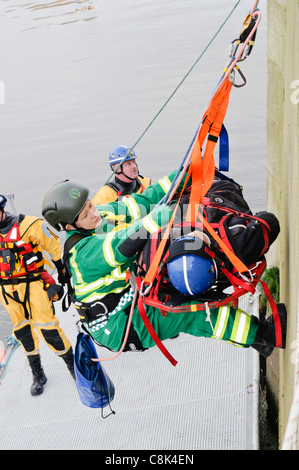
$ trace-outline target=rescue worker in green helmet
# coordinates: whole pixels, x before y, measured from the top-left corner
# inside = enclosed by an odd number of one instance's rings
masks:
[[[121,348],[133,297],[133,290],[127,277],[127,271],[136,272],[135,253],[143,248],[150,236],[168,223],[172,215],[171,206],[166,204],[155,206],[165,196],[177,172],[173,172],[147,188],[142,194],[135,194],[121,202],[107,204],[106,207],[117,216],[123,216],[127,225],[126,229],[117,231],[110,227],[105,217],[101,216],[89,198],[89,190],[83,186],[67,180],[53,186],[44,197],[42,213],[47,222],[57,230],[66,229],[66,240],[63,259],[71,274],[73,284],[72,301],[85,328],[95,341],[111,350],[117,351]],[[228,305],[211,310],[210,318],[218,337],[223,340],[244,347],[260,345],[271,348],[276,345],[276,333],[272,317],[263,323],[239,309]],[[162,316],[158,308],[148,305],[147,315],[161,341],[175,336],[181,332],[195,336],[213,338],[214,331],[207,319],[205,311],[191,311],[184,314],[168,313],[166,317]],[[136,304],[133,314],[131,327],[125,350],[144,350],[156,345],[144,324]],[[283,311],[281,317],[282,334],[285,339],[286,321]],[[184,177],[177,190],[183,189]],[[188,305],[194,302],[189,300]]]
[[[38,395],[42,393],[47,379],[42,366],[39,349],[39,335],[56,354],[63,359],[74,378],[73,353],[71,344],[60,326],[58,320],[54,315],[52,304],[48,295],[46,284],[51,276],[45,277],[43,250],[48,252],[58,271],[58,282],[64,283],[64,269],[61,259],[62,252],[59,240],[53,233],[48,230],[42,220],[33,216],[23,215],[15,215],[5,211],[6,198],[0,194],[0,301],[7,310],[13,322],[13,334],[23,347],[33,374],[33,383],[31,389],[31,395]],[[55,285],[57,289],[53,294],[53,298],[61,286]]]
[[[123,197],[127,197],[134,193],[141,193],[152,183],[150,178],[139,175],[138,167],[136,161],[136,153],[128,147],[123,145],[119,145],[112,150],[109,155],[109,164],[112,171],[116,170],[114,177],[98,191],[92,201],[95,206],[102,205],[118,200],[122,200]]]

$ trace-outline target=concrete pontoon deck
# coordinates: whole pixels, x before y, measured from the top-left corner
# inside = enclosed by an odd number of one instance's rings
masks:
[[[14,352],[9,362],[5,376],[0,385],[0,450],[88,449],[119,450],[245,450],[258,448],[258,395],[259,365],[258,354],[250,348],[246,349],[237,348],[222,341],[219,343],[240,418],[237,414],[216,340],[200,339],[182,334],[178,338],[166,341],[167,348],[178,361],[177,367],[173,367],[157,348],[142,352],[123,353],[115,360],[102,363],[115,386],[115,398],[111,405],[116,414],[102,420],[100,409],[90,409],[80,402],[75,383],[65,365],[41,340],[40,345],[42,362],[48,381],[43,394],[34,398],[30,394],[32,375],[21,346]],[[76,326],[77,316],[72,306],[67,313],[62,313],[57,306],[55,312],[74,348],[78,331]],[[246,297],[239,305],[243,309],[256,314],[258,298]],[[107,357],[113,353],[97,347],[99,357]]]

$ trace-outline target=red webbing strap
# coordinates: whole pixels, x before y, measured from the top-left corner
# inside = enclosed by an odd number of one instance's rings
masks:
[[[139,295],[138,304],[138,309],[141,317],[144,323],[144,324],[153,340],[160,350],[173,366],[177,366],[177,362],[169,352],[163,344],[160,339],[157,335],[151,323],[150,322],[145,310],[142,297],[140,296]]]
[[[198,212],[198,216],[204,226],[216,242],[217,242],[221,249],[225,254],[230,261],[237,270],[239,273],[248,272],[248,269],[242,261],[230,250],[217,234],[215,231],[208,222],[203,216],[199,210]]]
[[[255,289],[249,284],[243,280],[235,276],[225,268],[222,268],[223,273],[224,273],[230,282],[234,287],[242,288],[251,293],[254,294]]]
[[[280,317],[279,316],[277,306],[275,302],[270,293],[269,289],[267,285],[264,281],[259,280],[259,281],[262,285],[266,297],[270,304],[273,316],[275,326],[276,338],[276,347],[278,348],[282,348],[283,346],[282,336],[281,325]]]
[[[260,256],[264,255],[267,250],[269,246],[269,234],[271,233],[271,229],[268,223],[264,220],[255,216],[251,215],[252,214],[241,213],[233,209],[222,207],[212,203],[206,203],[203,207],[212,207],[227,213],[236,215],[243,218],[248,219],[254,220],[260,222],[265,242],[264,243],[264,247],[260,255]],[[231,244],[230,244],[223,225],[223,221],[225,220],[226,216],[224,216],[218,224],[219,233],[222,240],[226,242],[224,243],[232,250]],[[216,226],[217,228],[217,223]]]
[[[269,289],[267,285],[264,281],[260,280],[259,281],[262,285],[266,297],[270,304],[273,316],[275,326],[276,340],[276,348],[283,348],[282,334],[280,317],[279,316],[277,306],[273,298],[270,293]],[[249,292],[254,293],[255,289],[244,281],[236,277],[232,274],[224,267],[223,271],[233,286],[234,286],[246,289]]]

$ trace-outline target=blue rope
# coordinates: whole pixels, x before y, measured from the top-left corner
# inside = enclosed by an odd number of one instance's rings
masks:
[[[212,43],[218,35],[241,1],[242,0],[238,0],[237,2],[229,14],[208,44],[195,62],[175,89],[155,116],[135,143],[130,150],[133,150],[137,145],[152,125],[167,105],[174,95],[182,85],[186,79],[190,74],[193,70],[199,61],[203,56]],[[127,154],[115,169],[107,180],[105,184],[107,184],[113,175],[126,159]]]
[[[9,335],[11,336],[7,336],[7,341],[6,339],[7,345],[7,346],[11,346],[12,348],[18,345],[20,345],[19,341],[17,340],[16,339],[13,335]]]
[[[12,356],[12,355],[15,351],[20,345],[19,341],[16,340],[14,336],[10,335],[11,336],[7,336],[7,347],[11,346],[12,350],[10,354],[6,363],[0,363],[0,377],[2,381],[4,377],[5,376],[8,364]],[[4,369],[3,371],[2,373],[2,369]]]

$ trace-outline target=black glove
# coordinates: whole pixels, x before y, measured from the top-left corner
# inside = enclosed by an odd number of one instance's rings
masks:
[[[57,269],[58,275],[58,280],[59,284],[64,285],[65,285],[67,281],[66,276],[66,271],[64,266],[61,260],[60,259],[58,260],[53,262]]]
[[[47,290],[47,292],[49,300],[51,300],[57,293],[58,295],[57,301],[61,300],[64,294],[64,289],[62,285],[58,284],[52,284]]]

